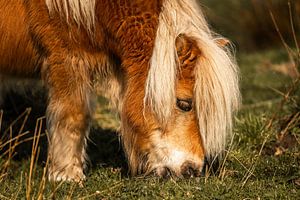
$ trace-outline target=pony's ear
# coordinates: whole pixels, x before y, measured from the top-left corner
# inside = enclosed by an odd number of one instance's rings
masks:
[[[230,41],[228,39],[224,38],[219,38],[215,39],[216,44],[220,47],[222,48],[225,47],[230,44]]]
[[[201,52],[199,48],[198,47],[196,40],[195,40],[191,37],[185,36],[187,35],[181,34],[183,35],[179,35],[176,39],[176,48],[180,69],[185,69],[187,68],[191,70],[195,67],[197,59],[201,54]]]

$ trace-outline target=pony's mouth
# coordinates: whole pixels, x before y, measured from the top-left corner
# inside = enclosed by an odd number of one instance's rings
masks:
[[[176,168],[171,167],[173,166],[162,165],[164,164],[153,165],[153,167],[152,167],[148,165],[149,168],[143,170],[145,176],[153,176],[167,179],[170,178],[189,178],[200,177],[203,173],[202,174],[203,170],[202,165],[200,165],[190,161],[187,161],[180,166],[182,167]]]
[[[152,173],[154,175],[163,178],[168,178],[172,177],[181,178],[190,178],[197,177],[201,176],[202,172],[202,167],[192,162],[188,161],[187,161],[178,169],[173,169],[169,167],[165,166],[160,166],[153,170]]]

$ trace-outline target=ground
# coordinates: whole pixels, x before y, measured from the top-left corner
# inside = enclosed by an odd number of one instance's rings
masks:
[[[241,89],[243,97],[243,104],[235,119],[235,126],[232,140],[228,140],[228,151],[217,172],[210,169],[203,177],[183,180],[172,179],[167,180],[150,177],[146,178],[140,177],[131,177],[127,175],[126,163],[116,133],[118,123],[115,116],[109,112],[106,106],[97,108],[97,113],[94,120],[89,152],[92,161],[87,174],[88,179],[82,186],[64,183],[53,185],[45,181],[45,173],[44,168],[46,164],[45,142],[47,139],[39,129],[30,129],[27,123],[32,123],[40,116],[38,111],[44,109],[44,104],[26,111],[20,116],[20,120],[12,128],[4,129],[14,120],[11,116],[12,112],[4,111],[0,116],[1,139],[0,148],[2,152],[0,159],[0,199],[89,199],[297,199],[300,195],[300,144],[299,109],[289,102],[282,102],[283,96],[290,88],[292,72],[288,70],[289,62],[284,50],[271,50],[257,53],[238,54],[237,58],[241,71]],[[42,134],[40,141],[34,140],[41,144],[31,150],[33,133]],[[15,133],[24,133],[24,136],[7,143],[2,143]],[[99,104],[104,105],[105,100],[99,97]],[[38,123],[35,127],[39,127],[44,131],[44,125]],[[39,154],[39,160],[33,159]],[[44,123],[43,116],[39,121]],[[25,136],[31,133],[31,138]],[[26,124],[21,124],[27,119]],[[10,96],[12,100],[16,96]],[[18,145],[14,149],[14,143]]]

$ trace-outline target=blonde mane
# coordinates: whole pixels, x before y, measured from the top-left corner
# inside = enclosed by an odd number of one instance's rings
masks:
[[[199,123],[199,129],[208,159],[224,150],[227,135],[231,132],[232,126],[233,111],[237,109],[240,101],[240,95],[238,85],[238,71],[237,66],[233,57],[229,51],[218,45],[217,40],[222,37],[217,36],[210,30],[204,17],[195,0],[164,0],[162,11],[159,17],[159,24],[156,37],[155,45],[150,63],[150,68],[146,83],[146,91],[144,100],[145,104],[149,103],[159,119],[163,123],[167,122],[172,113],[172,108],[176,99],[175,93],[177,70],[177,57],[175,43],[176,38],[181,34],[184,34],[195,39],[202,53],[202,57],[199,61],[195,69],[196,79],[194,91],[195,105]]]
[[[57,12],[62,16],[64,16],[68,23],[71,17],[71,19],[75,21],[77,25],[81,25],[86,28],[90,33],[93,28],[95,23],[95,0],[45,0],[50,14],[52,14],[56,11]]]

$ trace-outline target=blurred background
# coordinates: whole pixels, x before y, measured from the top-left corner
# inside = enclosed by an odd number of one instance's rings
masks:
[[[294,45],[293,32],[291,26],[291,18],[292,16],[295,31],[299,37],[300,21],[300,0],[223,0],[199,0],[200,3],[204,8],[205,13],[210,23],[216,32],[221,34],[231,39],[238,50],[247,51],[253,51],[257,50],[278,47],[282,47],[282,43],[274,24],[275,19],[279,30],[288,43],[290,45]],[[272,20],[271,13],[273,14],[274,20]]]

